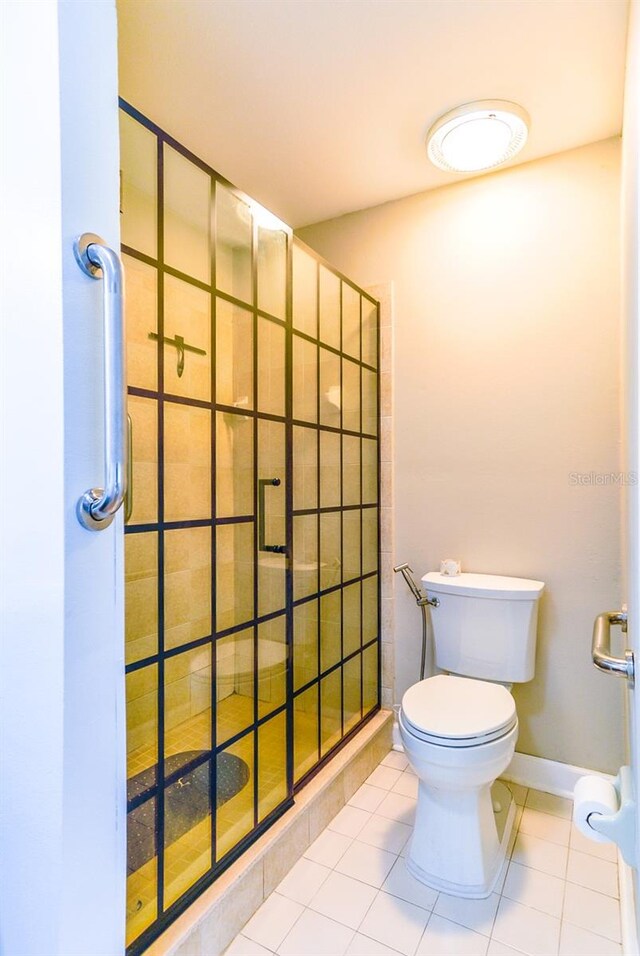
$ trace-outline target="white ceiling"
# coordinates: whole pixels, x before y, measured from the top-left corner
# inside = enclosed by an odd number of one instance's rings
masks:
[[[423,137],[434,119],[449,109],[473,99],[502,98],[519,102],[531,115],[530,139],[515,164],[619,134],[621,128],[627,9],[627,0],[119,0],[120,94],[238,186],[296,227],[442,185],[460,177],[434,169],[426,159]]]

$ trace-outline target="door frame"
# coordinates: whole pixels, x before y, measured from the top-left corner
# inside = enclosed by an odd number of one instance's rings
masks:
[[[116,954],[124,951],[125,865],[122,517],[97,535],[79,525],[74,508],[81,492],[103,480],[101,285],[82,275],[73,258],[73,239],[82,232],[97,232],[116,250],[119,245],[118,199],[117,34],[114,1],[45,0],[35,5],[11,0],[3,5],[3,262],[1,355],[3,399],[0,410],[3,445],[1,562],[3,627],[0,669],[0,725],[3,765],[0,777],[0,947],[8,954]]]
[[[640,10],[638,0],[631,0],[629,15],[622,148],[622,236],[623,350],[622,370],[625,378],[625,394],[626,466],[629,473],[636,476],[636,482],[627,486],[628,493],[625,503],[626,596],[629,608],[628,640],[635,657],[636,670],[640,664],[640,503],[637,479],[640,469],[640,335],[639,286],[640,263],[639,229],[640,221]],[[637,689],[627,691],[627,715],[628,751],[636,797],[640,791],[640,694]],[[640,899],[638,873],[636,868],[632,869],[635,918],[636,927],[632,926],[631,914],[623,912],[623,941],[627,952],[638,952],[638,939],[632,939],[640,925]],[[640,805],[636,819],[636,860],[640,860]]]

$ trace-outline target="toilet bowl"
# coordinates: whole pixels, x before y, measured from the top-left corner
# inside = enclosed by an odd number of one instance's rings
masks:
[[[515,813],[515,804],[506,786],[494,783],[512,760],[518,733],[518,723],[513,696],[504,687],[480,680],[443,675],[438,675],[415,684],[404,695],[399,715],[399,728],[406,755],[419,780],[417,813],[406,866],[420,881],[438,890],[466,898],[484,898],[491,894],[500,873]]]
[[[406,864],[415,877],[434,888],[463,898],[489,897],[499,877],[515,814],[515,804],[507,786],[497,781],[513,757],[519,730],[514,698],[504,685],[531,680],[534,676],[538,605],[544,586],[542,581],[465,572],[451,577],[431,571],[421,578],[427,595],[420,603],[430,606],[435,663],[444,673],[416,683],[405,692],[399,712],[399,731],[407,757],[419,780],[416,819]]]

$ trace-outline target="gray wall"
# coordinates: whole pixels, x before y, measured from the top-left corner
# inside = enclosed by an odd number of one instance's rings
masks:
[[[518,751],[591,768],[614,772],[624,757],[622,686],[598,674],[589,660],[593,616],[621,603],[620,487],[616,484],[572,484],[571,473],[617,473],[621,466],[619,251],[620,142],[617,138],[300,229],[301,238],[364,287],[393,280],[395,288],[394,375],[396,557],[423,573],[446,556],[461,557],[464,569],[539,578],[548,584],[541,607],[536,676],[532,682],[514,688],[521,726]],[[419,677],[419,613],[404,589],[396,589],[396,640],[397,698]]]

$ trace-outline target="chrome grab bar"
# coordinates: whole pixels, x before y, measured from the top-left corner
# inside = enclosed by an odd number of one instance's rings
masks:
[[[623,612],[604,612],[596,617],[594,624],[592,644],[592,657],[594,665],[603,672],[626,678],[633,687],[635,678],[634,655],[632,650],[626,648],[623,658],[613,656],[611,652],[611,626],[619,626],[625,634],[627,630],[627,614]]]
[[[109,526],[124,500],[127,484],[128,458],[126,412],[126,368],[124,326],[124,274],[119,255],[107,246],[99,236],[87,232],[74,241],[74,252],[78,265],[88,277],[103,280],[104,370],[104,432],[105,488],[89,488],[76,504],[79,522],[88,530],[99,531]]]

